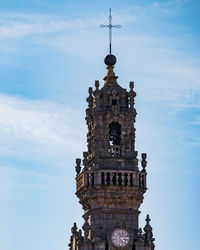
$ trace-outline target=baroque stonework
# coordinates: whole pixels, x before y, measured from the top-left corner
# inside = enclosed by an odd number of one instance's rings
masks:
[[[107,59],[106,63],[108,72],[104,79],[104,86],[99,89],[99,81],[95,81],[95,90],[89,87],[89,95],[87,99],[88,107],[86,110],[86,120],[88,128],[87,139],[87,143],[88,151],[83,153],[83,160],[76,158],[76,194],[84,211],[84,219],[83,232],[77,229],[76,222],[72,228],[72,233],[69,245],[69,250],[112,250],[116,249],[137,250],[154,250],[154,240],[150,223],[149,215],[147,215],[146,224],[143,230],[138,226],[139,208],[143,200],[143,196],[147,189],[146,182],[146,153],[141,154],[141,167],[138,166],[138,154],[135,150],[135,125],[136,111],[134,107],[134,101],[136,94],[134,91],[134,83],[130,81],[130,87],[129,91],[121,87],[117,82],[117,77],[113,71],[114,67]],[[107,55],[113,60],[114,55]]]

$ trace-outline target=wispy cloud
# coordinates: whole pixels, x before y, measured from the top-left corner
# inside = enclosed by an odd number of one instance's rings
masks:
[[[2,118],[0,122],[0,146],[2,155],[14,155],[20,157],[28,157],[30,153],[40,154],[53,154],[55,158],[58,155],[68,155],[84,147],[81,143],[83,135],[82,129],[84,125],[81,119],[78,111],[68,109],[58,104],[42,101],[36,101],[24,100],[17,98],[0,95],[0,114]]]
[[[53,33],[62,31],[66,31],[72,29],[85,29],[91,28],[95,26],[99,26],[100,22],[105,22],[107,15],[103,14],[96,17],[86,18],[75,18],[70,20],[62,17],[46,15],[45,14],[31,13],[29,14],[13,12],[4,13],[0,12],[0,39],[20,38],[21,37],[33,35],[39,35],[47,33]],[[185,3],[185,1],[179,1],[168,1],[165,3],[152,3],[145,6],[141,6],[137,5],[133,7],[127,9],[123,9],[117,12],[113,12],[113,18],[115,18],[115,21],[123,25],[123,24],[130,23],[138,21],[145,20],[147,16],[152,16],[159,13],[160,14],[162,13],[166,15],[172,14],[172,10],[177,11],[174,7],[178,5]]]
[[[0,39],[17,38],[26,36],[31,35],[36,35],[48,33],[52,33],[61,31],[65,31],[74,28],[82,28],[87,24],[85,21],[85,23],[80,20],[73,20],[72,22],[62,21],[57,21],[53,22],[53,21],[42,23],[41,22],[37,23],[28,23],[16,22],[0,27]]]
[[[86,148],[85,141],[86,143],[86,126],[84,120],[84,115],[82,111],[70,109],[63,105],[56,103],[47,101],[31,100],[8,96],[4,95],[0,95],[0,153],[1,157],[0,168],[0,199],[29,199],[30,192],[38,192],[52,189],[56,186],[61,185],[61,182],[66,180],[67,173],[73,171],[73,167],[66,164],[76,157],[80,157],[82,153]],[[62,179],[63,171],[66,177]]]

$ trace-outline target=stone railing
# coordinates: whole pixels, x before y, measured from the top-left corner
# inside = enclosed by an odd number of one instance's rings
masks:
[[[104,185],[114,185],[129,186],[133,186],[146,188],[146,173],[139,171],[133,171],[127,170],[119,171],[109,170],[111,171],[104,170],[100,170],[98,171],[89,171],[80,173],[76,178],[77,190],[77,191],[81,189],[83,186]]]

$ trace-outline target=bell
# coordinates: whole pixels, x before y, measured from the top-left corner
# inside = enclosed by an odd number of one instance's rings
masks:
[[[110,136],[114,137],[118,137],[119,135],[116,130],[117,129],[113,128],[110,133]]]
[[[110,133],[110,138],[109,136],[110,141],[114,142],[113,143],[113,145],[120,145],[120,136],[117,132],[116,129],[112,129]]]

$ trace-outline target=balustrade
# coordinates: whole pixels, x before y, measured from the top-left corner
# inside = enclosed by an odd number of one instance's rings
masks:
[[[146,174],[142,172],[138,171],[110,171],[104,171],[100,170],[102,171],[93,171],[89,172],[89,171],[85,173],[83,172],[78,176],[77,177],[77,192],[81,187],[85,186],[102,185],[116,185],[144,187],[146,187]]]

